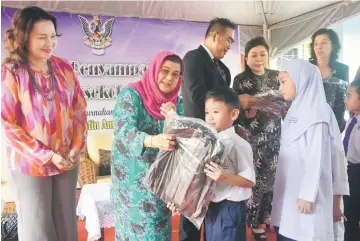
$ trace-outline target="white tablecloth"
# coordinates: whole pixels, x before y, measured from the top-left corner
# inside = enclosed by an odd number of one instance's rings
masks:
[[[84,185],[81,191],[77,207],[77,215],[82,219],[86,219],[86,223],[85,227],[88,233],[88,237],[87,241],[93,241],[97,240],[101,238],[101,228],[108,228],[114,226],[114,207],[112,202],[110,199],[110,187],[111,183],[103,183],[99,184],[92,184]]]

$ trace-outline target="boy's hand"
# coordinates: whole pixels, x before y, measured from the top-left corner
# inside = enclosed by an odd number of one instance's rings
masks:
[[[213,162],[209,163],[211,164],[206,164],[205,172],[207,176],[213,180],[217,181],[221,179],[225,173],[224,169],[219,165]]]
[[[308,214],[312,213],[312,202],[307,201],[300,199],[298,199],[297,202],[299,212],[304,214]]]
[[[178,210],[175,208],[175,204],[171,202],[170,201],[167,205],[167,208],[173,212],[173,213],[180,214]]]

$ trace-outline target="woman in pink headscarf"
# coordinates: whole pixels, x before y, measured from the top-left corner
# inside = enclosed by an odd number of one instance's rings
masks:
[[[115,237],[117,241],[124,240],[171,241],[171,212],[166,208],[166,204],[144,188],[142,181],[148,170],[155,159],[159,149],[173,151],[175,144],[175,138],[162,133],[165,119],[163,114],[173,107],[180,116],[183,112],[183,106],[181,100],[178,96],[182,79],[183,67],[182,58],[171,52],[160,52],[155,57],[141,80],[120,91],[114,111],[114,131],[115,137],[112,149],[112,163],[111,167],[112,183],[111,195],[116,207]]]

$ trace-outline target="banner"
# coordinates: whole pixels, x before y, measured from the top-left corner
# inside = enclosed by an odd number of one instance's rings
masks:
[[[117,95],[120,89],[132,82],[139,80],[146,70],[148,63],[156,53],[162,50],[170,50],[183,57],[188,51],[196,48],[203,42],[208,23],[203,23],[127,18],[121,18],[52,12],[58,21],[58,33],[62,35],[58,40],[58,45],[54,51],[54,55],[64,58],[71,62],[83,90],[88,103],[87,114],[89,131],[111,131],[113,127],[112,115]],[[233,77],[240,72],[240,57],[238,39],[239,34],[235,33],[235,41],[232,48],[227,54],[223,60],[230,70]],[[8,8],[2,8],[2,15],[1,24],[3,37],[6,31],[11,25],[11,21],[16,9]],[[2,49],[2,58],[6,57],[3,47]]]

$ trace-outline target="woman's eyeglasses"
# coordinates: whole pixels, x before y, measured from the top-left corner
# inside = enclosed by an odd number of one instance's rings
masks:
[[[167,77],[170,73],[172,78],[173,79],[179,79],[181,76],[179,72],[172,72],[168,69],[160,69],[160,73],[165,76]]]

